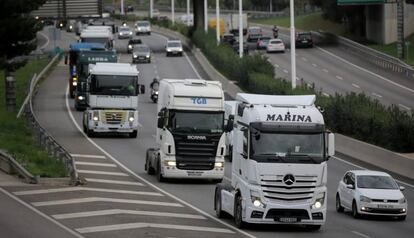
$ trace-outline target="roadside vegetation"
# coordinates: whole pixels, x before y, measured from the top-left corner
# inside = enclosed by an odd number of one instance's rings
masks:
[[[42,177],[62,177],[66,176],[66,170],[63,163],[56,160],[48,156],[47,152],[40,147],[36,142],[33,137],[31,130],[27,125],[23,115],[20,119],[16,119],[17,112],[7,112],[5,104],[5,87],[4,72],[0,69],[0,143],[0,148],[10,154],[33,175],[38,175]],[[26,91],[28,82],[34,73],[38,73],[46,66],[49,61],[49,58],[42,58],[42,59],[30,61],[23,67],[17,70],[15,76],[16,83],[17,109],[19,109],[26,95]]]
[[[405,58],[402,60],[408,64],[414,67],[414,33],[407,37],[405,42],[409,42],[408,51],[408,59],[407,56],[407,48],[408,47],[404,46]],[[395,42],[390,44],[385,45],[373,44],[369,44],[368,46],[374,49],[384,53],[392,56],[397,57],[397,47]]]
[[[267,61],[267,57],[257,54],[245,56],[241,59],[234,52],[229,46],[216,44],[216,39],[215,32],[210,30],[207,36],[203,30],[197,30],[186,36],[191,38],[194,44],[201,49],[204,54],[212,64],[218,70],[230,80],[237,82],[239,86],[248,92],[253,93],[285,95],[290,95],[317,94],[317,105],[322,108],[327,127],[331,130],[396,152],[407,153],[414,152],[414,114],[409,114],[395,106],[386,107],[377,100],[372,99],[368,96],[361,94],[350,93],[342,95],[338,94],[330,97],[323,96],[322,93],[305,85],[300,85],[294,90],[292,90],[290,81],[275,76],[273,66]],[[168,23],[161,23],[156,21],[154,23],[167,27],[172,26]],[[181,30],[179,32],[189,32]]]

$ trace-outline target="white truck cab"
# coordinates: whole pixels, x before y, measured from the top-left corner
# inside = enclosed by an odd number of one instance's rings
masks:
[[[334,154],[334,138],[332,133],[326,131],[322,114],[314,104],[316,98],[315,95],[294,96],[282,96],[249,94],[239,93],[236,98],[238,102],[233,128],[233,155],[231,184],[217,184],[215,194],[215,208],[217,216],[221,217],[225,213],[232,215],[238,227],[243,227],[246,223],[265,224],[299,224],[306,225],[313,230],[317,230],[325,223],[327,198],[327,159]]]
[[[138,77],[139,73],[135,66],[123,63],[97,63],[89,65],[90,73],[87,79],[87,109],[84,113],[83,120],[83,127],[84,131],[88,136],[92,136],[98,133],[122,133],[127,134],[132,138],[137,137],[138,125],[138,93],[144,93],[145,89],[143,86],[138,84]]]
[[[80,42],[96,43],[100,43],[104,45],[107,49],[112,49],[113,47],[113,41],[114,41],[112,32],[111,32],[106,29],[86,29],[81,32],[80,37]]]
[[[186,179],[208,179],[222,181],[224,173],[225,134],[224,131],[224,94],[220,82],[194,79],[161,79],[159,89],[159,98],[157,103],[158,118],[156,136],[157,148],[152,148],[147,151],[146,165],[146,169],[149,174],[156,173],[158,181],[162,181],[169,178]]]

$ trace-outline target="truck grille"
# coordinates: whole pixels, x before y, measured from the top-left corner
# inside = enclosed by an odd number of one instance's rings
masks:
[[[285,202],[289,202],[304,201],[312,198],[316,187],[317,176],[297,175],[294,176],[295,180],[292,184],[289,185],[284,182],[283,179],[285,175],[281,175],[271,176],[261,175],[261,186],[264,193],[264,197],[277,202],[283,201]]]
[[[177,169],[194,170],[210,170],[214,168],[215,158],[216,156],[218,143],[221,135],[200,135],[194,136],[186,134],[173,134],[175,142]]]
[[[105,111],[101,114],[103,114],[103,118],[105,123],[110,124],[120,124],[124,122],[125,118],[126,112],[120,111]]]
[[[298,218],[298,220],[306,220],[310,219],[309,215],[307,211],[302,209],[270,209],[266,215],[266,218],[269,219],[274,219],[276,220],[280,218]]]

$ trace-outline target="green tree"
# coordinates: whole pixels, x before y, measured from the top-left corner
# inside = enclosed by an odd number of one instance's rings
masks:
[[[26,55],[28,54],[36,48],[36,43],[34,39],[36,38],[36,32],[41,29],[41,27],[33,16],[30,16],[30,12],[37,9],[40,6],[46,2],[46,0],[1,0],[0,5],[0,68],[13,69],[21,65],[14,63],[10,63],[10,60],[17,56]]]

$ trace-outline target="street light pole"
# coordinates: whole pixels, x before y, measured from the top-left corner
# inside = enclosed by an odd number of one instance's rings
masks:
[[[175,0],[171,0],[171,12],[172,16],[171,19],[173,26],[175,23]]]
[[[219,4],[219,0],[216,0],[216,35],[217,45],[219,45],[220,41],[220,15]]]
[[[121,15],[122,15],[126,14],[124,12],[124,0],[121,0]]]
[[[207,34],[208,31],[208,11],[207,0],[204,0],[204,29]]]
[[[153,0],[150,0],[150,15],[149,13],[150,18],[153,18]]]
[[[190,26],[190,0],[187,0],[187,10],[186,8],[187,12],[187,26]]]
[[[239,0],[239,57],[242,58],[243,56],[243,25],[242,8],[242,0]]]
[[[290,41],[291,61],[291,73],[292,89],[295,89],[296,87],[296,62],[295,43],[295,36],[294,17],[294,0],[290,0]]]

